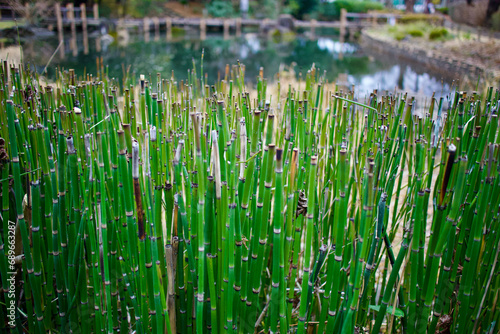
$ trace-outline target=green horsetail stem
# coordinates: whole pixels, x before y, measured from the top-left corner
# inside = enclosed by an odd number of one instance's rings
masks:
[[[304,272],[302,282],[302,292],[300,302],[300,308],[298,321],[297,333],[303,333],[306,327],[305,323],[307,319],[309,310],[308,299],[308,292],[313,289],[310,279],[309,279],[311,267],[311,257],[314,254],[311,246],[313,235],[314,214],[315,188],[315,184],[317,161],[317,157],[312,155],[311,160],[308,181],[308,193],[307,191],[308,201],[305,241],[304,264]]]
[[[273,242],[272,287],[272,302],[270,307],[271,317],[271,333],[278,333],[278,317],[279,311],[282,306],[280,301],[281,297],[285,295],[283,292],[284,288],[280,283],[280,279],[284,274],[280,267],[283,267],[282,248],[282,217],[283,213],[281,208],[282,204],[282,185],[283,164],[282,160],[283,150],[279,148],[276,151],[276,167],[275,171],[276,175],[276,188],[277,190],[275,195],[273,225]],[[280,327],[285,327],[283,322]]]
[[[203,313],[205,298],[205,270],[206,266],[205,245],[207,242],[204,229],[205,219],[205,187],[204,164],[202,158],[200,133],[200,129],[197,118],[195,114],[191,114],[195,136],[195,150],[197,171],[198,178],[197,180],[199,192],[199,199],[197,205],[197,224],[198,228],[197,232],[198,236],[198,290],[196,306],[197,317],[196,318],[196,328],[197,332],[203,332]]]
[[[256,221],[256,233],[255,233],[258,244],[254,252],[252,251],[251,287],[252,288],[251,301],[252,310],[250,314],[257,318],[259,309],[258,304],[258,300],[262,287],[262,273],[265,260],[264,254],[269,226],[267,217],[269,216],[270,208],[272,180],[272,168],[274,159],[272,159],[276,149],[274,144],[269,144],[268,147],[264,154],[268,154],[266,177],[263,183],[264,187],[262,199],[262,203],[258,197]]]
[[[335,247],[333,259],[330,257],[329,261],[333,267],[333,271],[341,273],[341,265],[343,250],[341,246],[344,244],[345,226],[347,222],[347,213],[348,207],[347,203],[348,199],[348,174],[347,167],[349,163],[346,147],[342,147],[339,153],[339,167],[336,187],[338,196],[335,199],[334,216],[335,220],[334,229],[334,245]],[[328,331],[333,331],[334,321],[337,315],[337,309],[340,297],[339,294],[340,279],[335,279],[331,276],[327,282],[326,290],[332,287],[328,293],[325,293],[325,297],[332,298],[329,302],[327,301],[320,320],[320,324],[319,329],[323,328],[327,312],[328,314]]]
[[[427,270],[423,290],[426,291],[422,306],[422,310],[417,327],[417,331],[424,331],[427,327],[428,319],[432,301],[434,294],[434,289],[430,288],[429,285],[433,285],[436,280],[437,273],[439,266],[438,259],[435,254],[435,249],[439,231],[440,231],[441,221],[437,221],[434,232],[437,234],[432,234],[430,238],[428,256],[429,260],[427,266]],[[452,144],[448,147],[448,158],[446,164],[442,186],[441,187],[438,205],[438,213],[442,218],[442,213],[446,204],[444,202],[444,195],[446,192],[455,158],[456,152],[456,146]]]
[[[88,75],[81,81],[73,70],[59,72],[52,86],[44,86],[30,69],[5,63],[0,68],[0,163],[1,207],[0,278],[4,293],[0,295],[0,316],[9,321],[11,312],[7,306],[14,302],[14,322],[2,322],[0,328],[16,332],[53,332],[222,333],[287,332],[352,333],[357,331],[419,333],[449,330],[459,333],[498,331],[499,245],[500,138],[497,113],[500,91],[489,88],[485,95],[462,92],[454,86],[448,98],[431,98],[430,105],[421,107],[418,100],[407,94],[373,92],[364,99],[353,90],[343,92],[328,83],[321,72],[311,68],[299,84],[271,96],[262,68],[256,81],[257,91],[246,92],[245,65],[227,66],[224,78],[210,85],[207,73],[191,70],[187,80],[142,74],[135,89],[133,75],[120,82],[108,77],[103,64],[98,61],[99,77]],[[17,225],[15,252],[11,253],[11,229]],[[11,273],[19,275],[13,290],[9,283]]]
[[[21,233],[23,249],[26,259],[26,266],[29,282],[33,289],[33,296],[36,315],[37,326],[40,333],[45,331],[43,320],[41,297],[40,294],[42,290],[40,281],[39,272],[35,275],[33,264],[33,259],[30,247],[28,232],[22,207],[23,196],[22,183],[21,185],[20,161],[18,153],[17,140],[17,136],[15,132],[16,127],[14,123],[19,121],[15,116],[13,102],[9,100],[6,101],[7,107],[7,114],[9,135],[12,166],[14,177],[14,184],[16,196],[16,205],[17,217]]]

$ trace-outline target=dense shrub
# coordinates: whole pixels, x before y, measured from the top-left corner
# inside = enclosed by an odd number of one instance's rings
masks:
[[[294,0],[298,5],[297,17],[300,19],[304,19],[307,16],[313,16],[314,13],[318,7],[319,0]]]
[[[413,28],[413,29],[408,30],[408,34],[412,36],[413,37],[422,37],[424,36],[424,32],[421,30],[417,28]]]
[[[397,41],[401,41],[402,40],[406,37],[406,33],[401,31],[399,31],[394,33],[394,37]]]
[[[443,38],[447,36],[448,35],[448,31],[446,28],[442,28],[442,27],[440,28],[435,28],[430,31],[429,35],[429,39],[431,40],[435,40]]]
[[[230,17],[234,16],[234,9],[232,3],[229,1],[214,0],[216,1],[211,1],[207,6],[207,10],[209,15],[213,17]]]
[[[398,24],[394,26],[386,27],[387,33],[395,39],[399,41],[403,39],[407,36],[409,36],[417,38],[421,38],[427,36],[429,40],[442,40],[451,37],[447,29],[443,27],[437,26],[432,26],[427,23],[423,21],[419,21],[406,24]]]
[[[491,16],[490,23],[492,28],[496,30],[500,30],[500,9]]]
[[[283,8],[282,9],[283,13],[293,15],[296,17],[297,17],[299,12],[300,12],[300,4],[295,0],[285,1]]]
[[[439,7],[441,8],[436,8],[436,11],[441,13],[447,15],[449,11],[449,8],[447,7]]]
[[[371,10],[380,10],[384,8],[384,5],[378,2],[373,1],[353,0],[340,0],[330,3],[325,2],[321,4],[319,12],[319,18],[323,20],[336,20],[340,18],[341,9],[344,8],[349,12],[354,13],[365,13]]]
[[[398,23],[402,23],[404,24],[417,22],[422,21],[428,22],[426,23],[430,24],[438,24],[443,20],[442,17],[436,15],[420,14],[408,14],[410,15],[405,15],[401,16],[398,20]]]

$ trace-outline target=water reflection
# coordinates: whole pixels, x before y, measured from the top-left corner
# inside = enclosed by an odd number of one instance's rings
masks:
[[[430,75],[427,73],[418,73],[409,66],[405,64],[397,64],[386,70],[382,70],[375,73],[361,76],[348,75],[348,83],[356,86],[356,90],[362,95],[367,94],[375,89],[393,91],[399,88],[403,90],[421,94],[425,96],[432,96],[433,92],[438,97],[445,96],[450,90],[450,84]]]
[[[208,83],[212,83],[224,76],[226,64],[235,64],[238,59],[245,64],[245,77],[248,82],[254,82],[260,68],[264,66],[265,76],[272,79],[282,65],[289,66],[294,64],[295,73],[306,72],[313,64],[320,73],[326,72],[326,79],[330,82],[337,82],[339,75],[347,75],[347,83],[356,85],[358,93],[367,93],[374,89],[393,90],[397,87],[430,96],[433,92],[445,94],[449,92],[451,79],[442,81],[440,76],[431,74],[424,68],[382,55],[370,54],[370,50],[363,50],[356,44],[339,42],[338,38],[325,36],[312,40],[300,36],[291,40],[264,38],[254,33],[247,33],[238,38],[225,39],[222,35],[208,35],[205,40],[200,40],[199,36],[186,36],[168,41],[165,35],[160,35],[146,43],[143,35],[131,35],[122,29],[114,34],[90,38],[90,47],[89,54],[84,54],[83,49],[73,57],[71,51],[67,50],[64,58],[55,57],[48,71],[48,76],[54,78],[57,67],[66,69],[73,68],[80,75],[97,72],[96,57],[102,57],[107,67],[108,75],[115,78],[121,83],[129,64],[132,74],[152,74],[161,73],[162,77],[170,78],[172,70],[177,80],[186,80],[194,62],[199,77],[201,53],[204,49],[203,71],[208,75]],[[50,40],[35,40],[28,42],[23,46],[25,59],[41,72],[57,47],[58,43],[56,39]],[[78,36],[76,45],[82,45],[82,37]]]
[[[347,43],[342,43],[338,41],[334,40],[330,38],[320,37],[317,41],[318,47],[322,50],[327,50],[329,53],[334,54],[346,53],[351,54],[355,53],[357,49],[354,45]]]

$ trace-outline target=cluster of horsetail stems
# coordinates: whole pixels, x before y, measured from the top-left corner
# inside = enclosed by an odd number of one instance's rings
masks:
[[[500,312],[499,218],[500,178],[499,91],[489,87],[483,95],[461,91],[454,86],[447,96],[430,98],[417,110],[417,100],[405,94],[374,91],[360,103],[354,90],[342,91],[313,68],[293,87],[281,91],[279,76],[277,96],[271,96],[262,69],[255,81],[256,91],[249,95],[243,65],[227,66],[224,77],[209,87],[207,76],[193,68],[186,81],[141,76],[138,82],[129,77],[122,83],[107,77],[104,71],[78,79],[73,70],[61,71],[53,84],[42,84],[35,72],[4,62],[0,68],[0,173],[1,205],[0,271],[0,330],[15,333],[278,333],[429,333],[448,331],[452,333],[498,333]],[[11,223],[16,223],[16,244],[21,245],[15,259],[15,270],[10,269],[9,234]],[[10,322],[8,305],[15,304],[15,319]]]

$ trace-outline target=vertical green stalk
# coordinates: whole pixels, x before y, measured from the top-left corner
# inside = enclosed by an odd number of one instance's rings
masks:
[[[30,245],[27,228],[24,216],[22,203],[23,199],[23,195],[20,172],[19,158],[17,144],[17,137],[15,131],[15,117],[13,103],[10,99],[7,102],[7,114],[11,156],[13,174],[14,176],[14,185],[16,197],[16,206],[17,218],[21,233],[24,254],[26,261],[26,266],[29,282],[33,289],[33,295],[37,320],[37,327],[40,332],[44,332],[45,330],[43,319],[43,315],[41,307],[41,298],[40,293],[42,290],[39,276],[35,276],[32,254],[30,249]]]
[[[276,186],[274,206],[273,229],[273,248],[272,271],[272,291],[271,298],[272,302],[270,307],[271,319],[271,333],[278,333],[278,315],[281,305],[281,295],[284,295],[284,287],[280,285],[280,277],[283,277],[284,273],[279,268],[283,266],[284,259],[281,252],[282,248],[281,244],[282,242],[282,219],[283,214],[281,206],[282,206],[282,198],[283,188],[282,179],[283,169],[282,158],[283,150],[279,147],[276,151],[276,167],[275,171],[276,175]],[[285,323],[280,323],[283,328]]]
[[[309,307],[308,302],[308,295],[313,287],[309,279],[311,267],[312,245],[314,218],[314,209],[316,184],[315,180],[316,176],[317,158],[316,156],[311,156],[311,164],[309,169],[308,188],[307,194],[308,200],[307,216],[305,241],[304,264],[304,273],[302,279],[302,291],[300,301],[300,305],[297,332],[299,334],[304,333]]]

